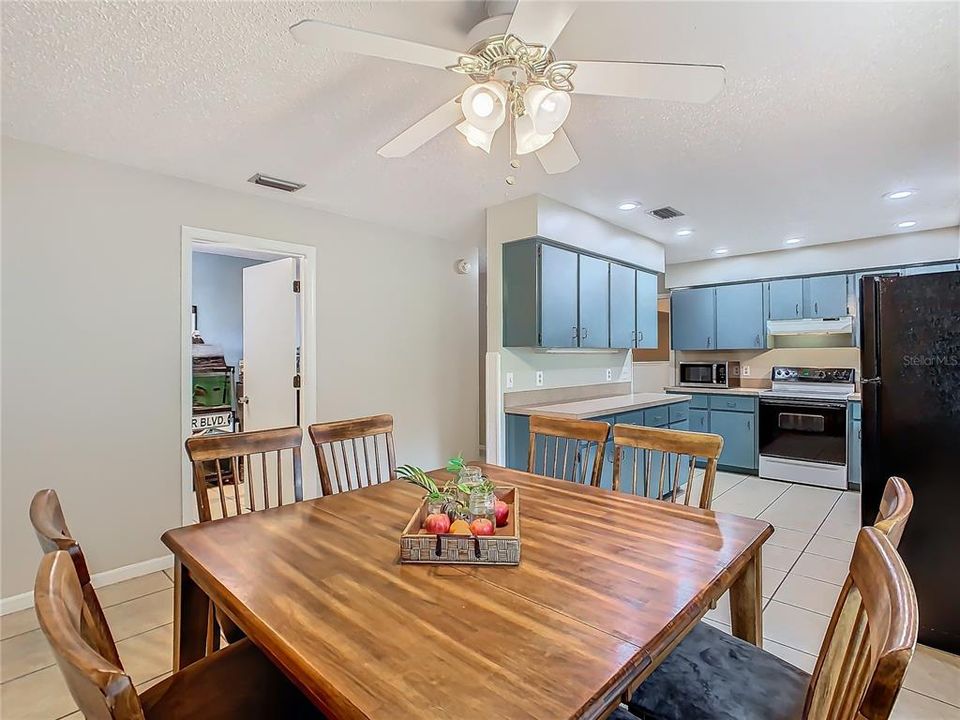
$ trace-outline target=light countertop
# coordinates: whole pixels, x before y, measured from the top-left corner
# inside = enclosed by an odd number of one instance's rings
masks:
[[[584,419],[688,401],[692,398],[688,395],[659,393],[633,393],[621,395],[568,402],[526,405],[505,408],[506,414],[523,415],[545,415],[575,419]]]
[[[668,386],[663,389],[668,392],[674,392],[700,394],[723,394],[746,395],[756,396],[768,390],[768,388],[734,387],[730,388],[705,387]]]
[[[861,393],[857,392],[856,392],[847,396],[847,401],[861,402]]]

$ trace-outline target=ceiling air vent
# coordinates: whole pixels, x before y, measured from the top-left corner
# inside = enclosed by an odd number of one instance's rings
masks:
[[[667,220],[683,216],[683,213],[669,206],[665,206],[660,208],[648,211],[648,214],[662,220]]]
[[[247,180],[250,182],[259,185],[287,192],[295,192],[305,187],[305,184],[281,179],[258,173]]]

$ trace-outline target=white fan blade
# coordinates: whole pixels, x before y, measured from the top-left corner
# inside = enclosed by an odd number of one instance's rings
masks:
[[[331,24],[316,20],[306,19],[292,26],[289,31],[298,42],[323,49],[343,51],[364,55],[389,59],[443,69],[456,64],[464,53],[380,34]]]
[[[406,156],[423,145],[449,127],[461,122],[464,118],[459,101],[459,95],[430,113],[378,150],[380,156],[388,158],[397,158]]]
[[[552,141],[535,153],[543,168],[547,174],[559,174],[567,171],[579,164],[580,159],[564,130],[560,128],[556,133]]]
[[[603,61],[573,61],[577,66],[571,77],[575,93],[664,100],[682,102],[705,103],[711,100],[723,89],[725,81],[725,68],[717,65],[705,65]]]
[[[509,23],[506,33],[514,35],[527,43],[535,43],[550,48],[558,38],[577,8],[577,2],[545,2],[537,0],[519,0]]]

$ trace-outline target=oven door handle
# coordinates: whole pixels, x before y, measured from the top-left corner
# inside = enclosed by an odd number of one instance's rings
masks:
[[[832,409],[842,409],[847,407],[846,401],[815,400],[803,399],[783,399],[765,398],[761,397],[760,404],[765,405],[781,407],[786,406],[815,408]]]

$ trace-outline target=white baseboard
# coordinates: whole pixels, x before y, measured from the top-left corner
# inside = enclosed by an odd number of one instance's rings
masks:
[[[94,587],[100,587],[117,583],[126,580],[146,575],[169,568],[173,566],[173,555],[167,555],[160,557],[91,575],[91,582]],[[34,606],[33,591],[0,599],[0,616],[32,607]]]

